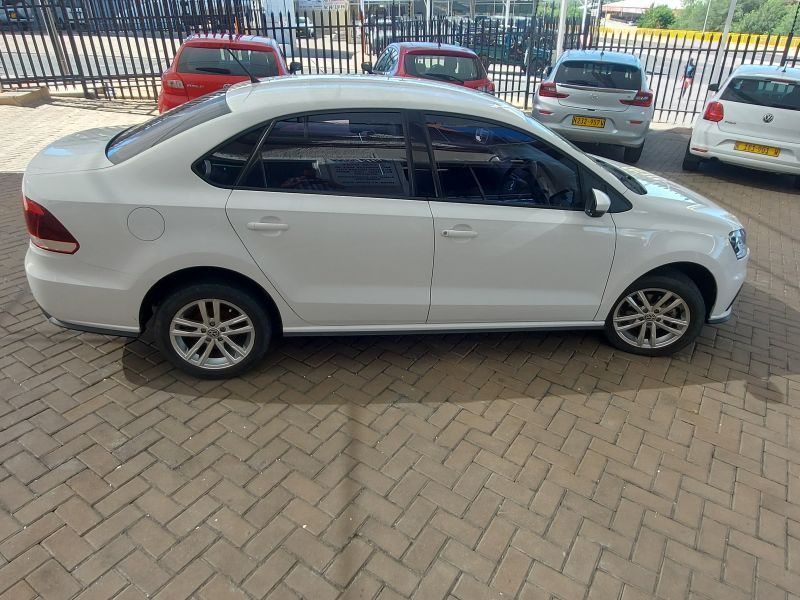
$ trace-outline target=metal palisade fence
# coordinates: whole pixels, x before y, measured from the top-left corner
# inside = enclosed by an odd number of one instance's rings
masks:
[[[557,17],[551,12],[511,19],[508,23],[495,17],[442,17],[401,16],[398,6],[367,15],[363,22],[355,9],[283,15],[265,13],[257,0],[0,0],[0,84],[5,88],[28,88],[46,85],[55,91],[74,91],[82,95],[112,99],[157,97],[161,73],[170,63],[183,40],[190,35],[214,33],[260,35],[277,39],[289,61],[301,62],[304,73],[360,73],[362,62],[374,62],[388,44],[401,41],[425,41],[460,45],[473,49],[487,66],[500,98],[529,109],[535,90],[553,60],[557,34]],[[737,65],[748,62],[795,65],[798,53],[797,39],[774,36],[731,36],[723,49],[718,35],[644,31],[619,33],[568,20],[563,47],[630,52],[643,59],[656,98],[657,119],[676,122],[689,120],[705,106],[708,84],[719,82]],[[692,86],[684,89],[683,76],[690,57],[699,65]]]

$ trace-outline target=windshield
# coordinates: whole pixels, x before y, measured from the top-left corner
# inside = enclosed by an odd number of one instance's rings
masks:
[[[226,91],[220,90],[185,103],[152,119],[117,134],[109,143],[106,148],[106,155],[111,162],[118,164],[178,134],[230,112],[225,96]]]
[[[211,74],[248,77],[248,70],[254,77],[271,77],[279,75],[276,54],[269,49],[261,50],[198,47],[186,46],[181,53],[177,69],[178,73],[189,74]],[[232,57],[231,52],[235,55],[239,62]]]
[[[615,63],[584,60],[567,60],[560,65],[554,79],[555,83],[581,86],[612,89],[637,90],[641,89],[642,78],[640,69],[634,66]]]
[[[423,54],[406,54],[404,61],[405,70],[407,74],[424,78],[429,78],[462,83],[466,81],[480,80],[485,78],[485,72],[477,57],[465,56]]]
[[[767,78],[743,78],[739,77],[732,80],[721,95],[720,99],[734,102],[796,111],[800,110],[800,82]]]
[[[643,185],[634,177],[626,172],[596,157],[589,155],[595,162],[617,178],[626,188],[640,195],[646,195],[647,192]]]

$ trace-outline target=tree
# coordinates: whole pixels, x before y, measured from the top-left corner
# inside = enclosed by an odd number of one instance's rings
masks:
[[[739,0],[735,10],[732,32],[786,34],[790,28],[796,4],[789,0]],[[701,30],[705,21],[707,8],[708,14],[707,31],[721,31],[724,25],[730,0],[685,0],[683,9],[679,11],[673,27],[680,29],[695,30]]]
[[[795,7],[789,5],[783,0],[767,0],[757,8],[745,14],[733,24],[732,30],[738,32],[760,34],[788,34],[790,29]]]
[[[675,22],[675,16],[672,10],[666,6],[654,6],[646,10],[641,16],[638,21],[638,26],[643,28],[666,29],[670,27]]]

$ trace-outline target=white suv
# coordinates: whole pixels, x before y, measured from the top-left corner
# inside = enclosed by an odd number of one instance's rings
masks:
[[[718,90],[709,86],[716,93],[707,104],[703,115],[696,120],[683,163],[683,169],[691,171],[697,170],[704,161],[712,159],[731,164],[760,170],[795,175],[796,186],[800,189],[800,69],[795,68],[755,65],[744,65],[737,68]]]
[[[162,353],[181,369],[199,376],[224,377],[242,372],[262,358],[272,336],[577,328],[603,328],[611,343],[627,352],[664,355],[691,343],[705,323],[725,321],[745,277],[748,252],[740,221],[708,200],[661,177],[590,157],[511,106],[491,96],[444,84],[407,79],[348,76],[310,76],[239,85],[188,103],[127,131],[100,129],[73,135],[51,145],[33,159],[23,179],[25,217],[31,238],[25,266],[33,296],[53,322],[75,329],[136,336],[149,326]]]

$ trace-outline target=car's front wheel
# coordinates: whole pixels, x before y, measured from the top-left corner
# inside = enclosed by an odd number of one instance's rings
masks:
[[[236,288],[214,283],[195,285],[172,292],[158,306],[154,321],[154,333],[156,344],[164,356],[178,368],[194,376],[205,378],[225,378],[235,376],[247,370],[265,354],[271,335],[270,319],[265,309],[248,293]]]
[[[622,350],[637,354],[652,356],[668,355],[688,345],[699,335],[705,320],[706,309],[703,297],[696,284],[683,274],[675,272],[670,274],[646,276],[641,278],[627,289],[619,298],[606,319],[605,332],[610,344]]]

